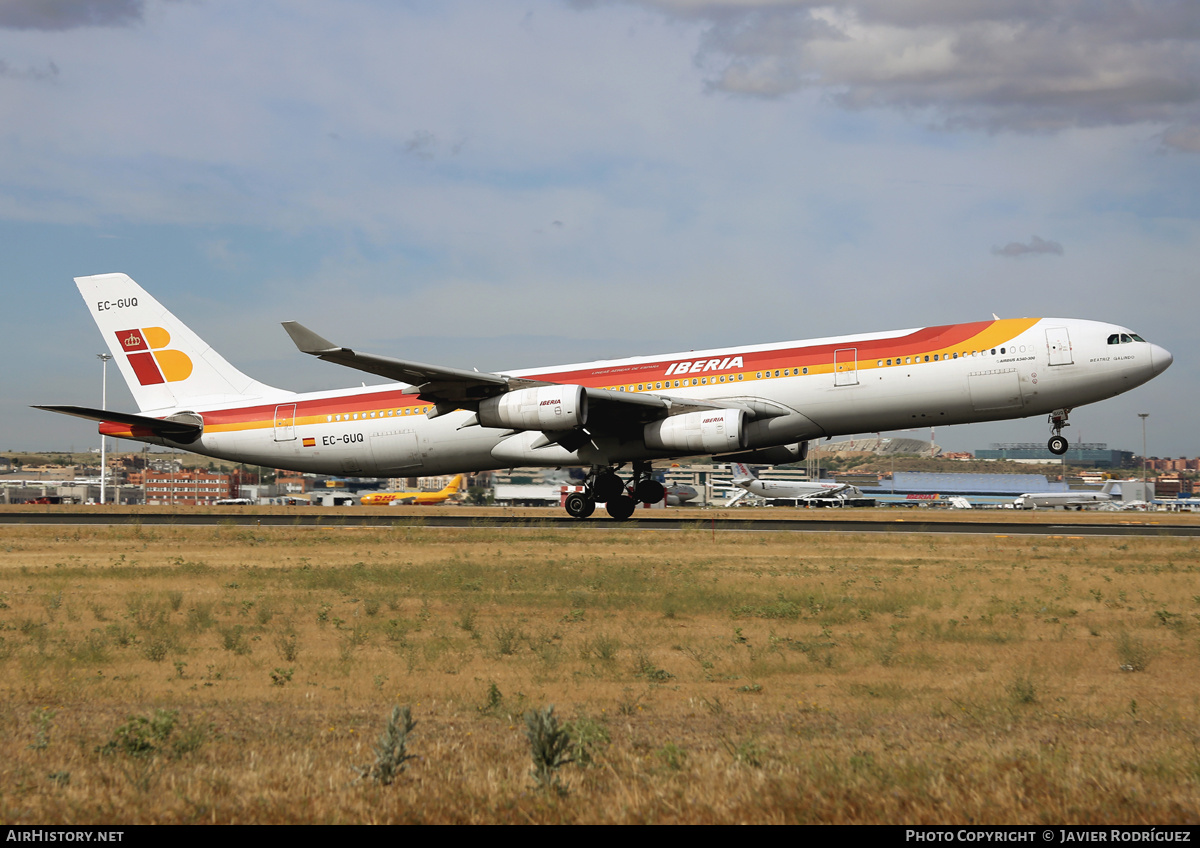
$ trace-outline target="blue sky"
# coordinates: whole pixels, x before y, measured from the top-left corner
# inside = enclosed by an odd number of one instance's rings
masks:
[[[643,0],[639,2],[223,2],[219,0],[1,0],[0,5],[0,272],[9,355],[0,402],[0,450],[81,447],[97,440],[91,425],[28,409],[31,403],[99,403],[101,341],[70,278],[115,270],[129,273],[238,366],[265,382],[300,390],[355,384],[361,376],[298,354],[277,322],[298,319],[327,337],[373,352],[488,370],[1003,317],[1050,315],[1120,321],[1174,353],[1174,367],[1134,393],[1074,413],[1069,438],[1141,451],[1140,411],[1149,411],[1150,454],[1195,456],[1200,245],[1200,10],[1193,2],[881,0],[818,3],[782,0]],[[1044,421],[943,428],[936,440],[952,450],[1047,438]],[[115,373],[109,375],[110,407],[133,408]]]

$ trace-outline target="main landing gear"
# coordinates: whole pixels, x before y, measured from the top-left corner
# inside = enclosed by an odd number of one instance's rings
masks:
[[[651,470],[649,462],[634,462],[632,479],[627,484],[615,471],[621,467],[593,466],[586,480],[584,492],[571,494],[566,498],[565,507],[570,516],[580,519],[588,518],[594,513],[597,502],[604,502],[609,515],[616,520],[625,520],[631,517],[639,503],[656,504],[665,498],[665,487],[650,477]]]
[[[1067,420],[1070,409],[1062,408],[1053,411],[1049,417],[1053,434],[1048,443],[1048,449],[1053,455],[1060,456],[1065,454],[1069,446],[1067,439],[1061,435],[1062,428],[1070,425]]]

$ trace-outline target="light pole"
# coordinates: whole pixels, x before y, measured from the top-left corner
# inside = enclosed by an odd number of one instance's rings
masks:
[[[1138,413],[1139,419],[1140,417],[1142,421],[1143,439],[1143,463],[1143,484],[1145,484],[1147,477],[1147,463],[1146,430],[1146,420],[1150,413]]]
[[[106,438],[101,432],[100,482],[100,504],[103,505],[106,499],[105,478],[106,480],[106,450],[105,446]],[[102,400],[101,409],[106,409],[106,376],[107,362],[112,359],[112,355],[107,353],[100,353],[95,355],[102,361]]]

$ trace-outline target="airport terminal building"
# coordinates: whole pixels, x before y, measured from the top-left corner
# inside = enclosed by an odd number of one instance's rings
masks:
[[[1082,443],[1072,445],[1062,457],[1051,454],[1044,443],[993,443],[990,449],[979,449],[975,451],[976,458],[983,460],[1000,460],[1054,462],[1065,460],[1068,464],[1102,468],[1120,468],[1133,464],[1134,455],[1131,451],[1110,450],[1105,443]]]

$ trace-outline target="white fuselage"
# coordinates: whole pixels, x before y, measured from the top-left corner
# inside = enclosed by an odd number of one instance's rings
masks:
[[[841,494],[849,496],[861,496],[861,492],[846,484],[753,479],[749,480],[735,480],[733,484],[760,498],[775,500],[796,500],[814,497],[831,497]]]
[[[1171,363],[1170,353],[1148,342],[1111,343],[1107,340],[1130,331],[1109,324],[1075,319],[1012,319],[769,345],[748,346],[512,372],[507,376],[685,399],[732,400],[771,407],[771,415],[748,420],[745,436],[748,450],[846,434],[1039,416],[1113,397],[1151,379]],[[187,405],[205,421],[199,440],[178,446],[194,452],[269,467],[323,473],[380,476],[420,476],[533,465],[549,466],[617,463],[687,454],[650,450],[637,432],[609,433],[574,451],[555,444],[537,447],[540,433],[469,425],[473,413],[463,409],[429,418],[433,405],[421,402],[405,384],[302,394],[280,392],[233,405],[226,402]],[[146,410],[159,418],[185,408]],[[169,445],[176,442],[142,436],[143,440]]]
[[[1056,508],[1082,508],[1086,506],[1094,506],[1112,501],[1112,496],[1105,492],[1094,492],[1074,491],[1072,492],[1037,493],[1027,493],[1020,496],[1013,501],[1013,506],[1017,509]]]

